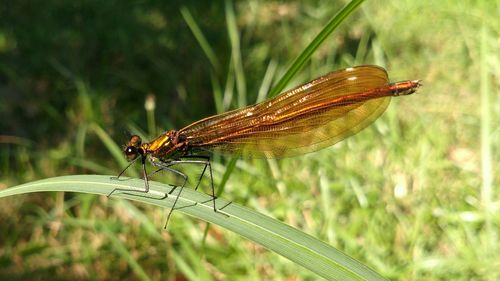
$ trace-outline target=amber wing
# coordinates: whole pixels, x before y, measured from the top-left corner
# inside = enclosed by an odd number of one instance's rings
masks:
[[[366,97],[363,93],[372,89],[386,86],[389,82],[387,73],[384,69],[376,66],[361,66],[333,72],[291,90],[285,92],[274,98],[255,105],[231,111],[203,119],[178,131],[185,135],[191,146],[224,153],[240,154],[244,156],[274,158],[293,156],[315,151],[324,148],[340,141],[358,132],[370,124],[384,112],[391,97]]]

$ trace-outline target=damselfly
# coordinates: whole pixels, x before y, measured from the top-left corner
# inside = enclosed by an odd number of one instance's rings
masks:
[[[207,168],[210,174],[213,209],[217,213],[210,158],[201,152],[217,152],[242,156],[266,158],[279,158],[300,155],[330,146],[358,132],[369,125],[383,113],[389,104],[391,97],[412,94],[422,85],[420,80],[412,80],[390,83],[386,70],[377,66],[359,66],[344,69],[333,72],[285,92],[271,99],[260,103],[202,119],[179,130],[171,130],[166,132],[149,142],[143,142],[139,136],[133,135],[124,148],[124,153],[131,162],[118,176],[119,178],[131,164],[140,158],[145,185],[143,192],[147,193],[149,189],[148,179],[151,175],[161,171],[169,171],[184,178],[180,192],[187,182],[187,175],[173,168],[175,165],[187,163],[200,165],[204,167],[197,185],[196,190]],[[146,158],[157,170],[148,175],[146,171]],[[177,202],[178,195],[167,218],[167,223]],[[117,191],[138,191],[125,189],[117,189],[110,193]]]

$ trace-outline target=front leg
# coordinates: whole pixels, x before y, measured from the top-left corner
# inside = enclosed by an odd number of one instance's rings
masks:
[[[125,188],[115,188],[106,196],[109,197],[117,191],[126,192],[141,192],[146,194],[149,193],[149,180],[146,169],[145,160],[146,157],[142,157],[141,160],[141,165],[143,174],[144,184],[144,190],[140,190]],[[118,176],[113,178],[119,180],[120,177],[128,167],[130,167],[135,161],[128,165],[126,169],[121,172]],[[166,193],[161,199],[168,197]]]

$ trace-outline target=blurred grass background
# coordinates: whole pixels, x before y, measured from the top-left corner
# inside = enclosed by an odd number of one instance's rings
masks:
[[[422,79],[425,86],[415,95],[393,100],[387,112],[368,129],[333,147],[301,157],[272,161],[239,159],[222,196],[281,220],[333,245],[393,280],[500,280],[498,172],[500,133],[499,79],[500,75],[500,5],[494,1],[446,1],[368,1],[336,30],[289,86],[293,86],[336,69],[361,64],[375,64],[387,67],[391,80]],[[261,100],[290,64],[330,18],[346,3],[341,1],[259,1],[237,2],[173,1],[169,4],[145,1],[48,1],[2,1],[0,12],[0,189],[45,177],[84,173],[117,174],[125,163],[115,144],[125,143],[128,132],[140,133],[149,138],[164,130],[182,127],[205,116]],[[207,238],[203,239],[206,223],[178,214],[173,217],[168,231],[162,231],[165,210],[91,195],[46,193],[2,199],[0,206],[0,277],[12,280],[151,280],[317,280],[315,275],[281,257],[218,227],[210,227]],[[215,184],[221,183],[229,159],[217,156],[214,162]],[[147,97],[154,97],[156,108],[148,114],[143,105]]]

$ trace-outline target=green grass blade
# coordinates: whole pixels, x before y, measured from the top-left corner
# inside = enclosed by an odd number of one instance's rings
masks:
[[[218,72],[220,71],[220,64],[215,53],[198,25],[190,12],[187,8],[183,6],[180,11],[186,23],[195,37],[210,63],[215,71]]]
[[[211,196],[185,188],[180,196],[176,206],[182,207],[177,211],[223,227],[251,240],[281,255],[329,280],[384,280],[381,276],[362,264],[344,254],[327,244],[281,222],[236,204],[219,198],[215,201],[220,213],[212,212]],[[106,195],[116,188],[124,188],[128,189],[142,187],[143,181],[139,179],[113,180],[109,176],[93,175],[77,175],[51,178],[24,184],[0,191],[0,198],[25,193],[49,191],[80,192],[102,195]],[[112,197],[123,198],[153,205],[170,208],[180,189],[175,190],[172,195],[164,199],[158,199],[171,190],[171,186],[151,181],[150,186],[150,193],[146,195],[138,193],[137,195],[118,193]]]
[[[275,75],[278,65],[276,61],[272,59],[269,63],[263,78],[262,81],[261,85],[259,89],[257,98],[256,102],[261,102],[265,100],[266,99],[272,84],[272,81]]]
[[[229,37],[231,48],[231,60],[233,64],[236,84],[238,96],[238,107],[242,107],[247,105],[246,90],[246,81],[243,66],[240,44],[240,35],[238,30],[236,17],[232,1],[225,1],[225,12],[226,18],[227,30]]]
[[[216,76],[212,71],[210,74],[213,94],[214,98],[214,102],[217,114],[218,113],[222,113],[224,108],[223,101],[223,96],[221,86]]]
[[[356,8],[365,0],[353,0],[343,8],[340,12],[335,15],[319,33],[303,51],[293,62],[287,71],[279,81],[273,88],[269,95],[271,97],[279,94],[296,74],[305,64],[309,60],[312,55],[332,32],[353,12],[357,9]]]
[[[113,140],[105,130],[101,128],[98,124],[94,123],[90,123],[89,129],[93,131],[99,138],[103,143],[115,160],[119,163],[120,167],[125,167],[128,165],[128,161],[126,159],[123,155],[123,151],[120,148]],[[129,172],[132,176],[137,177],[138,177],[138,173],[132,169],[131,168]]]
[[[96,134],[106,147],[115,160],[119,162],[119,164],[123,167],[125,167],[128,163],[126,159],[123,155],[123,153],[120,148],[112,139],[102,127],[95,123],[92,123],[89,127],[89,129],[93,131]]]

